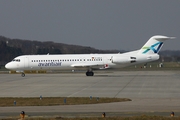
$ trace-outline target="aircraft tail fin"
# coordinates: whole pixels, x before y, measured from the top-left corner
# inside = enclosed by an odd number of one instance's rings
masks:
[[[138,54],[155,54],[159,53],[159,52],[162,47],[165,40],[173,39],[176,37],[170,37],[158,35],[156,36],[151,37],[139,51]]]

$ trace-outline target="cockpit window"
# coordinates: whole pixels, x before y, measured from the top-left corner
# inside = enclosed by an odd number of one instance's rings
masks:
[[[20,59],[14,59],[11,61],[16,62],[20,62]]]

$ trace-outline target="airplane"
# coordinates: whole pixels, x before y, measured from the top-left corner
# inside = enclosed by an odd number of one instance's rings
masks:
[[[26,76],[25,75],[24,71],[27,70],[54,70],[65,69],[69,68],[74,70],[75,69],[87,69],[86,76],[93,76],[94,74],[93,70],[98,69],[109,69],[125,67],[127,66],[134,65],[141,63],[145,63],[157,60],[159,59],[159,54],[158,54],[163,45],[164,41],[170,39],[174,39],[174,37],[170,37],[159,35],[155,35],[157,36],[152,36],[145,44],[141,49],[124,53],[120,54],[121,53],[111,54],[71,54],[51,55],[50,54],[44,55],[25,55],[19,56],[15,58],[10,62],[5,65],[5,69],[6,68],[10,70],[15,70],[16,72],[20,72],[22,77]]]

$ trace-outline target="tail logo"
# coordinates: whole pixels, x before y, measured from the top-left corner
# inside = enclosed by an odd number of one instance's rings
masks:
[[[163,42],[158,42],[154,44],[149,47],[145,47],[141,48],[146,50],[142,53],[144,54],[151,50],[155,53],[158,53],[160,49],[163,44]],[[157,46],[158,46],[158,47],[157,48]]]

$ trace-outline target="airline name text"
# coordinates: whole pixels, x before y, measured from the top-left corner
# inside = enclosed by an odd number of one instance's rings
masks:
[[[56,66],[54,67],[59,66],[61,66],[61,62],[52,62],[48,63],[38,63],[38,66],[41,67],[46,66],[44,67],[48,66],[46,67],[51,66]]]

